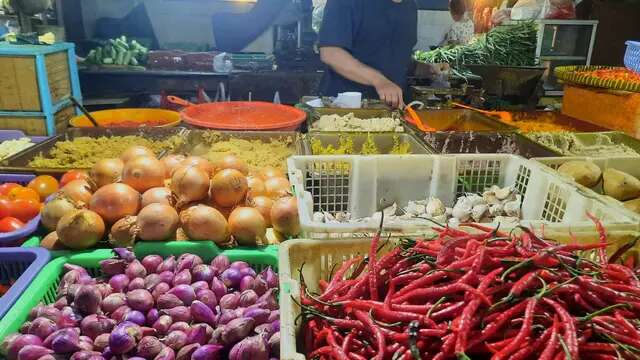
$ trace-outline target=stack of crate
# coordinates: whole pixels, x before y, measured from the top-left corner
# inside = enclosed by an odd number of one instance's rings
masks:
[[[65,130],[69,121],[76,113],[70,99],[72,95],[81,102],[81,94],[74,45],[70,43],[60,43],[52,45],[16,45],[4,43],[0,43],[0,129],[14,129],[21,130],[28,135],[54,135]]]

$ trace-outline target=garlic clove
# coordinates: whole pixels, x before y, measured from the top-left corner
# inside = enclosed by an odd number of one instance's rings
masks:
[[[446,210],[444,205],[440,199],[434,197],[430,197],[427,205],[425,208],[425,212],[429,217],[433,217],[437,216],[444,215]]]
[[[474,221],[479,222],[489,210],[489,206],[485,204],[481,204],[473,207],[471,213],[471,217],[472,217]]]
[[[509,201],[511,202],[506,202],[504,205],[504,211],[507,216],[520,218],[521,212],[520,206],[520,202],[516,201]]]
[[[496,196],[498,200],[503,200],[507,199],[512,192],[512,190],[510,187],[506,187],[495,191],[495,196]]]
[[[491,205],[489,209],[489,214],[494,217],[502,215],[504,210],[504,206],[502,204],[498,203],[498,204]]]

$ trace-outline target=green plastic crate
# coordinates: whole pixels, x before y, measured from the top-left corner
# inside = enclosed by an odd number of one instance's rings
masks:
[[[92,276],[101,276],[99,261],[113,257],[112,251],[108,249],[100,249],[91,252],[59,257],[47,264],[5,316],[0,321],[0,341],[10,334],[15,333],[26,320],[31,309],[41,302],[48,304],[53,303],[56,299],[56,293],[65,263],[75,264],[85,267]],[[242,260],[248,262],[257,272],[269,266],[277,270],[278,266],[278,246],[272,246],[256,249],[249,249],[239,248],[221,251],[215,244],[208,242],[170,242],[168,243],[143,243],[135,249],[138,259],[151,254],[156,254],[165,257],[171,255],[179,255],[185,253],[193,253],[202,257],[204,261],[209,261],[219,254],[224,254],[232,261]]]

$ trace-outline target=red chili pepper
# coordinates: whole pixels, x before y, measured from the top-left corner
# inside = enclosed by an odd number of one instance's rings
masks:
[[[456,341],[456,336],[453,334],[449,334],[451,335],[446,335],[448,336],[444,338],[444,342],[441,347],[439,352],[434,356],[433,360],[444,360],[453,355],[453,353]]]
[[[354,310],[354,314],[359,321],[366,326],[365,330],[373,335],[376,341],[377,348],[377,352],[374,359],[381,360],[383,359],[386,346],[386,342],[383,334],[379,327],[374,323],[367,313],[360,310]]]
[[[617,346],[611,343],[600,343],[592,342],[590,343],[581,344],[579,347],[581,353],[590,352],[598,352],[603,353],[601,352],[610,353],[615,353]]]
[[[573,318],[564,307],[557,302],[547,298],[542,299],[555,310],[558,314],[562,323],[564,329],[563,334],[564,341],[568,349],[569,355],[572,359],[578,359],[578,346],[575,325]]]
[[[338,284],[342,282],[345,274],[353,265],[361,261],[362,257],[359,256],[352,259],[345,261],[339,269],[335,274],[331,280],[328,286],[326,291],[320,296],[320,300],[325,301],[331,299],[336,292],[338,288]]]
[[[559,344],[559,340],[560,324],[557,318],[558,317],[554,317],[551,335],[549,341],[540,355],[539,360],[549,360],[553,359],[554,355],[555,354]]]
[[[396,292],[395,296],[396,298],[410,292],[415,289],[422,288],[432,284],[447,277],[447,273],[443,271],[436,271],[417,280],[409,284],[403,288]]]
[[[599,234],[599,240],[601,245],[607,246],[607,234],[601,221],[587,211],[587,217],[593,221]],[[601,265],[607,264],[608,262],[605,249],[604,247],[601,247],[598,252]]]
[[[381,228],[373,238],[371,243],[369,252],[368,269],[368,283],[370,296],[372,300],[378,300],[378,275],[376,271],[376,259],[377,249],[381,233]]]
[[[533,317],[538,301],[536,297],[527,299],[527,305],[525,310],[525,314],[523,323],[519,332],[515,339],[508,345],[499,352],[492,357],[492,359],[497,360],[502,359],[506,359],[513,353],[517,351],[520,347],[524,346],[526,340],[529,336],[531,332],[531,328],[533,324]]]
[[[519,350],[510,357],[510,360],[523,360],[529,358],[533,354],[538,352],[542,346],[546,344],[550,339],[552,335],[553,329],[553,325],[552,328],[549,328],[544,331],[541,336],[536,339],[531,345],[523,348]],[[555,318],[554,323],[555,325]]]
[[[460,301],[462,302],[457,302],[450,305],[442,309],[443,310],[436,311],[431,314],[430,318],[437,322],[444,321],[442,320],[452,319],[458,316],[463,310],[466,305],[466,301]]]
[[[472,347],[480,343],[496,334],[498,330],[517,315],[524,311],[527,306],[527,302],[528,301],[524,300],[512,307],[501,313],[495,321],[490,323],[483,329],[481,333],[481,337],[475,339],[471,342],[470,347]]]
[[[514,283],[509,294],[510,299],[511,298],[519,296],[525,291],[529,289],[535,282],[539,282],[538,278],[540,270],[533,270],[520,278],[519,280]]]
[[[458,283],[454,283],[446,286],[421,289],[415,289],[408,293],[401,296],[396,296],[392,301],[392,303],[402,303],[413,298],[425,299],[432,298],[438,298],[458,292],[467,292],[472,293],[480,298],[486,305],[491,305],[491,301],[487,296],[476,289],[466,284]]]
[[[592,306],[584,300],[580,293],[575,293],[573,296],[575,303],[584,309],[589,312],[593,312],[597,310],[597,309]]]
[[[619,324],[624,328],[627,330],[631,337],[638,339],[640,339],[640,334],[636,328],[637,327],[633,326],[624,316],[623,317],[620,311],[614,311],[614,315],[617,322]]]

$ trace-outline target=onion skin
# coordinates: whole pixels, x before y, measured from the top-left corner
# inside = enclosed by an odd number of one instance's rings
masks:
[[[175,238],[179,223],[179,217],[175,209],[168,205],[162,204],[150,204],[141,210],[137,217],[138,236],[141,240],[148,241],[163,241],[171,238]]]
[[[279,177],[281,178],[285,178],[285,174],[281,171],[272,167],[266,167],[262,169],[261,169],[259,173],[259,176],[265,181],[271,178]]]
[[[137,157],[127,162],[124,166],[122,177],[122,182],[130,186],[139,192],[143,193],[148,190],[155,187],[162,187],[164,184],[165,172],[163,163],[154,157]]]
[[[220,345],[210,344],[205,345],[201,346],[193,352],[191,359],[194,360],[216,360],[220,358],[222,350],[224,347]]]
[[[105,224],[102,218],[95,212],[88,210],[79,210],[62,217],[58,223],[56,230],[58,236],[61,243],[68,248],[80,250],[93,247],[96,243],[104,237],[105,231]]]
[[[127,216],[132,216],[137,214],[140,209],[140,193],[128,185],[118,183],[108,185],[101,188],[91,197],[89,208],[99,214],[104,219],[106,223],[112,224],[121,219]]]
[[[169,347],[165,346],[162,350],[154,359],[155,360],[175,360],[175,354],[174,350]]]
[[[245,207],[239,207],[232,212],[229,218],[229,224],[231,232],[237,242],[243,246],[255,246],[260,245],[265,241],[266,231],[266,223],[260,212],[253,208]]]
[[[137,310],[142,312],[146,312],[150,310],[154,305],[154,301],[153,297],[150,292],[145,289],[136,289],[127,293],[127,303],[133,310]]]
[[[142,196],[141,201],[141,205],[143,208],[150,204],[157,203],[168,205],[172,206],[172,196],[171,189],[164,187],[154,187],[145,191]]]
[[[226,219],[219,211],[212,207],[204,205],[196,205],[185,210],[180,213],[180,222],[182,228],[190,240],[201,241],[212,241],[219,245],[228,242],[230,235],[229,227]]]
[[[64,250],[65,246],[61,243],[57,234],[55,231],[52,231],[41,240],[40,245],[42,247],[49,250]]]
[[[182,166],[176,169],[173,174],[171,180],[171,191],[176,194],[178,198],[178,208],[192,202],[206,199],[209,193],[210,181],[209,175],[201,169],[195,166],[189,165],[191,166]]]
[[[271,210],[275,202],[271,198],[264,196],[256,196],[251,199],[250,206],[258,210],[263,217],[265,221],[267,228],[272,226],[271,214]]]
[[[41,223],[48,231],[55,231],[56,228],[59,221],[63,216],[76,210],[80,210],[82,207],[69,197],[62,194],[58,193],[53,199],[45,203],[41,211]]]
[[[120,159],[125,163],[137,157],[143,156],[144,157],[155,157],[154,152],[148,148],[143,146],[134,145],[128,148],[121,154]]]
[[[75,201],[81,204],[88,204],[92,196],[91,185],[85,180],[73,180],[60,189],[60,192]]]
[[[162,257],[158,255],[149,255],[144,257],[141,261],[141,263],[145,268],[147,272],[147,274],[157,273],[157,270],[159,266],[163,261]]]
[[[108,314],[112,313],[120,307],[126,304],[126,298],[125,294],[121,293],[114,293],[102,299],[101,306],[102,311]]]
[[[17,357],[18,360],[37,360],[46,355],[53,353],[53,350],[48,349],[42,346],[36,345],[27,345],[19,350]]]
[[[132,247],[135,243],[136,236],[135,231],[135,225],[137,221],[137,216],[125,216],[125,217],[115,222],[110,231],[109,236],[109,242],[112,246],[117,247]]]
[[[111,158],[109,159],[102,159],[95,163],[91,170],[89,171],[89,175],[92,180],[96,185],[97,189],[106,185],[118,182],[122,176],[124,166],[124,162],[120,159]]]
[[[220,206],[226,208],[235,206],[242,203],[244,200],[248,190],[248,184],[245,175],[234,169],[226,169],[219,172],[212,178],[211,185],[211,196],[213,201]]]
[[[299,235],[301,230],[298,212],[297,200],[293,197],[283,197],[275,202],[271,210],[271,220],[274,229],[285,236],[295,236]]]
[[[178,330],[174,330],[169,333],[163,340],[164,345],[168,346],[174,350],[178,350],[183,347],[187,344],[187,335],[185,332]]]
[[[166,179],[170,179],[172,174],[175,169],[181,165],[181,164],[185,159],[184,155],[171,154],[162,158],[161,160],[164,166],[165,172],[165,177]]]
[[[78,290],[75,295],[74,302],[74,306],[77,310],[86,315],[95,314],[98,310],[102,301],[102,296],[99,290],[95,286],[91,285],[82,285]]]

